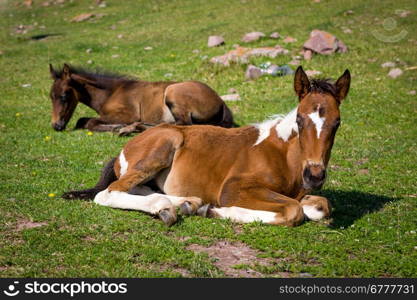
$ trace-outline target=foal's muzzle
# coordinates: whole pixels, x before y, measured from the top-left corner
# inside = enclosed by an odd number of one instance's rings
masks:
[[[319,189],[321,188],[325,181],[326,175],[326,171],[323,165],[319,164],[307,164],[303,171],[303,187],[308,190],[313,189]]]
[[[53,129],[57,131],[61,131],[65,129],[66,125],[65,122],[60,120],[61,121],[58,121],[52,124]]]

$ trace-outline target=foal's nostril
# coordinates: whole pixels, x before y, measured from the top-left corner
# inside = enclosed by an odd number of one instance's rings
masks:
[[[53,129],[57,131],[61,131],[64,130],[65,127],[66,126],[58,122],[53,124],[52,125]]]
[[[306,167],[303,172],[303,185],[307,188],[320,188],[323,184],[326,176],[326,172],[325,169],[318,168],[314,167]]]
[[[323,181],[325,178],[326,174],[325,170],[321,170],[315,177],[316,177],[318,181]]]

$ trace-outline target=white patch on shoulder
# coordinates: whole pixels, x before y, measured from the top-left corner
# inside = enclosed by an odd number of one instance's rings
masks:
[[[297,110],[296,108],[289,113],[285,116],[285,118],[280,121],[276,127],[277,132],[278,136],[286,142],[287,142],[293,131],[297,133],[298,133],[298,127],[296,122]]]
[[[234,206],[232,207],[227,207],[213,208],[213,211],[221,218],[226,219],[230,219],[233,221],[243,223],[249,223],[253,222],[258,221],[265,223],[270,223],[274,222],[276,217],[276,213],[267,211],[257,210],[253,210]]]
[[[312,121],[315,124],[317,136],[318,139],[320,136],[320,135],[325,119],[324,117],[320,117],[319,115],[319,111],[318,110],[308,115]]]
[[[254,146],[259,144],[266,139],[267,139],[270,134],[270,132],[271,128],[275,126],[279,120],[275,119],[271,119],[260,123],[255,125],[255,126],[258,130],[259,133],[258,138],[254,145]]]
[[[324,216],[324,212],[322,211],[316,210],[318,209],[314,206],[309,205],[305,205],[303,206],[302,206],[304,213],[310,220],[317,221],[323,218]]]
[[[124,152],[122,149],[120,156],[119,155],[120,169],[120,177],[124,175],[127,171],[128,167],[128,163],[125,157]]]
[[[255,125],[259,132],[258,138],[254,145],[255,146],[259,144],[266,139],[267,139],[270,134],[270,130],[275,127],[278,136],[285,142],[287,142],[293,131],[298,133],[298,127],[296,121],[297,109],[295,109],[286,115],[276,115],[271,119],[267,120],[262,123]]]

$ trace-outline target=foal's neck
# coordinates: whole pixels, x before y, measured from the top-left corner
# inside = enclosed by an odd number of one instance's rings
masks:
[[[109,97],[109,91],[95,87],[91,85],[86,85],[85,87],[86,93],[89,95],[85,95],[81,94],[79,101],[84,104],[88,106],[94,110],[98,113],[100,113],[102,107]]]

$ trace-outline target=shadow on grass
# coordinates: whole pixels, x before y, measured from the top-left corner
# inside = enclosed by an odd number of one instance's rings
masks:
[[[359,219],[365,215],[380,210],[386,203],[399,200],[398,198],[393,198],[385,196],[355,191],[325,190],[318,192],[318,194],[329,199],[333,207],[332,220],[331,227],[347,227],[354,223],[355,220]]]

